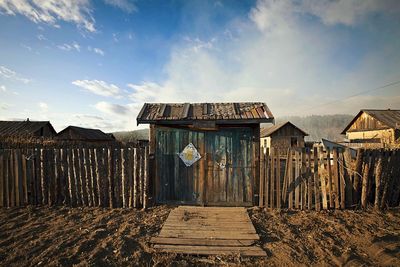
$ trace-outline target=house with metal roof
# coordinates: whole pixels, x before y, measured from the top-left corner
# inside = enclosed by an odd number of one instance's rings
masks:
[[[115,137],[102,131],[98,129],[85,128],[81,127],[73,126],[68,126],[57,134],[56,139],[62,141],[75,141],[82,142],[101,143],[115,142]]]
[[[0,138],[50,138],[54,137],[57,133],[49,121],[31,121],[28,119],[25,121],[0,121]]]
[[[145,103],[137,118],[137,124],[150,124],[150,136],[151,192],[156,203],[169,203],[217,206],[251,206],[256,203],[258,196],[260,144],[260,123],[274,123],[274,118],[266,104],[257,102],[240,103]]]
[[[384,110],[368,109],[364,109],[359,112],[345,128],[341,134],[345,134],[350,144],[358,144],[359,146],[370,147],[384,147],[386,146],[400,143],[400,110],[394,110],[388,109]]]
[[[261,147],[266,148],[270,148],[279,149],[281,154],[285,154],[288,148],[305,148],[305,142],[304,138],[309,135],[304,131],[292,123],[287,121],[268,127],[262,128],[260,132],[261,143]]]

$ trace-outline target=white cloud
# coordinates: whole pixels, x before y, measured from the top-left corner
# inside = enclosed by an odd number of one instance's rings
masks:
[[[0,64],[0,76],[4,78],[16,81],[18,81],[22,82],[26,84],[30,82],[32,80],[23,77],[19,74],[12,70],[4,66],[1,66]]]
[[[94,48],[93,51],[98,54],[104,56],[104,51],[99,48]]]
[[[6,87],[3,85],[0,86],[0,91],[5,92],[7,91]]]
[[[93,49],[91,46],[88,46],[88,51],[93,52],[102,56],[104,56],[105,53],[104,52],[102,49],[94,47]]]
[[[5,103],[0,103],[0,110],[8,110],[12,105]]]
[[[114,104],[102,101],[103,102],[99,102],[95,105],[96,109],[107,114],[114,115],[127,115],[129,112],[129,108],[126,107],[118,104]]]
[[[312,14],[318,17],[327,25],[341,24],[348,25],[355,25],[371,14],[384,11],[389,13],[394,12],[400,13],[400,2],[397,0],[341,0],[337,1],[323,0],[304,0],[301,11],[303,12]]]
[[[393,13],[400,13],[400,2],[396,0],[382,0],[378,1],[374,0],[303,0],[296,1],[290,0],[282,0],[278,1],[272,0],[259,0],[256,6],[250,14],[250,18],[254,21],[260,30],[264,31],[272,29],[275,31],[274,27],[280,27],[289,26],[296,21],[296,17],[304,14],[318,17],[324,24],[329,25],[343,24],[349,26],[354,26],[370,15],[378,12]]]
[[[37,39],[41,41],[47,40],[47,39],[44,35],[40,34],[38,36],[37,34]]]
[[[74,42],[70,44],[65,43],[61,45],[57,45],[57,49],[58,48],[61,50],[67,51],[76,50],[78,52],[80,52],[80,45],[78,43]]]
[[[32,47],[29,46],[24,44],[20,44],[21,46],[22,47],[28,50],[28,51],[32,51]]]
[[[161,95],[164,97],[167,89],[154,82],[143,82],[143,83],[139,85],[131,84],[127,84],[128,87],[134,90],[134,91],[130,96],[131,99],[136,102],[153,102],[157,100]]]
[[[73,1],[67,0],[4,0],[0,2],[0,11],[10,15],[20,14],[27,17],[27,18],[36,23],[45,23],[55,27],[59,27],[58,21],[62,21],[74,23],[90,32],[95,32],[94,20],[91,14],[92,12],[89,0],[77,0]]]
[[[109,84],[104,81],[98,80],[76,80],[71,83],[91,92],[98,95],[105,96],[109,96],[117,98],[120,98],[120,91],[119,87],[113,84]]]
[[[46,113],[48,110],[48,104],[44,102],[39,102],[38,105],[41,111],[42,112]]]
[[[137,11],[137,9],[134,3],[134,1],[128,0],[104,0],[105,3],[120,9],[128,13],[132,13],[133,11]]]

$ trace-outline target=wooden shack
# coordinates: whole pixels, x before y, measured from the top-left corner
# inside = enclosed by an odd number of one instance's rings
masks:
[[[56,137],[56,140],[63,141],[70,141],[90,143],[96,143],[100,144],[109,143],[115,142],[115,137],[112,135],[105,133],[102,131],[98,129],[85,128],[74,126],[68,126],[63,130],[58,133]]]
[[[287,121],[268,127],[262,128],[260,133],[261,143],[261,147],[266,148],[271,148],[280,149],[281,153],[285,153],[288,148],[301,148],[305,147],[305,142],[304,138],[309,135],[304,131],[292,123]]]
[[[150,123],[150,156],[153,161],[151,170],[154,170],[152,174],[151,189],[155,202],[160,203],[220,206],[250,206],[256,203],[258,194],[259,174],[259,140],[260,123],[274,122],[273,116],[265,103],[197,103],[153,104],[145,103],[137,118],[137,124]]]
[[[17,139],[22,138],[24,139],[29,138],[52,138],[57,134],[55,130],[49,121],[31,121],[28,119],[25,121],[0,121],[0,138],[15,138]]]
[[[366,109],[360,111],[346,127],[341,134],[345,134],[350,144],[348,145],[355,147],[382,147],[400,144],[400,110],[393,110],[389,109],[385,110],[378,110]]]

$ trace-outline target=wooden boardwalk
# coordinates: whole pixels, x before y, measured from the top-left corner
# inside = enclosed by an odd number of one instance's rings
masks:
[[[259,238],[245,208],[239,207],[203,207],[181,206],[171,211],[159,235],[151,239],[155,249],[161,252],[177,253],[182,254],[213,255],[218,255],[239,254],[243,256],[266,256],[266,252],[254,244]]]

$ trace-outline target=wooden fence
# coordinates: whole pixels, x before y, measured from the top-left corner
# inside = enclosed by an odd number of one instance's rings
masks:
[[[324,209],[339,209],[374,206],[377,210],[399,205],[400,185],[400,150],[359,150],[356,159],[352,159],[348,151],[342,151],[337,149],[324,151],[315,148],[311,150],[295,150],[291,149],[285,152],[277,150],[268,151],[261,155],[259,206],[268,208],[311,209],[319,210]]]
[[[148,203],[149,171],[148,147],[98,147],[82,147],[53,148],[43,147],[20,149],[0,149],[0,206],[7,207],[30,205],[54,205],[106,207],[146,207]]]

